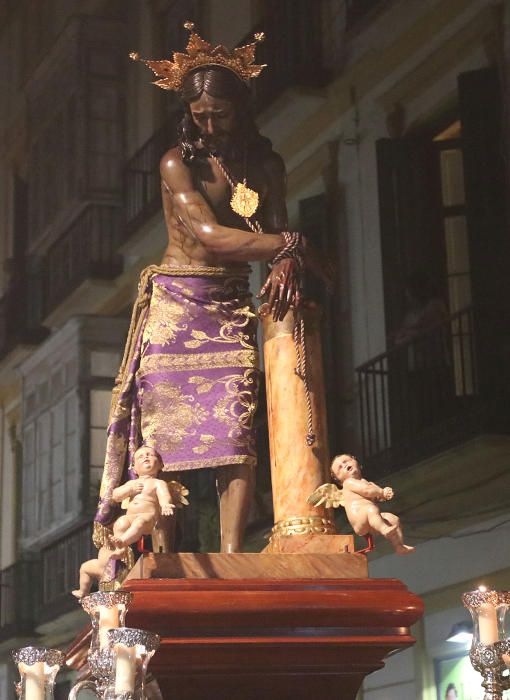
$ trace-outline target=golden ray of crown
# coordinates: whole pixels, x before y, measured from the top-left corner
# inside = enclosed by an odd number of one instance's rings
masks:
[[[194,30],[194,24],[188,21],[183,24],[190,34],[186,48],[186,53],[173,52],[173,60],[152,60],[142,59],[138,53],[129,53],[131,60],[143,62],[161,79],[152,83],[163,89],[181,91],[184,77],[193,69],[203,66],[221,66],[234,72],[241,80],[246,81],[259,76],[267,64],[255,64],[255,53],[257,44],[265,39],[264,33],[255,33],[253,42],[244,46],[235,48],[231,51],[223,45],[214,46],[198,35]]]

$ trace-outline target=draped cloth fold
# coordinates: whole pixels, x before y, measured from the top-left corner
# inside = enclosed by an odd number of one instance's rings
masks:
[[[248,285],[248,269],[151,266],[142,271],[123,359],[113,392],[107,435],[106,457],[94,530],[94,541],[98,547],[105,543],[110,525],[119,511],[111,499],[113,488],[136,475],[130,469],[134,452],[142,443],[154,447],[162,456],[165,471],[173,472],[234,464],[254,465],[256,461],[254,419],[256,409],[259,377],[256,338],[256,321]]]

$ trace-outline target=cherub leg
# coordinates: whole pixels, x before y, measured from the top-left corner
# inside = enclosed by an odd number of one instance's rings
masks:
[[[94,579],[99,579],[102,574],[104,567],[101,566],[98,559],[92,559],[83,563],[80,568],[79,581],[79,589],[73,590],[72,594],[79,599],[89,594],[91,589],[92,585]]]
[[[114,534],[113,541],[117,547],[125,547],[138,541],[142,535],[149,533],[154,525],[154,517],[150,517],[139,515],[131,519],[124,516],[118,519],[114,525]]]
[[[384,520],[391,524],[392,529],[385,535],[390,543],[391,543],[396,553],[403,555],[411,553],[416,548],[404,544],[403,539],[403,533],[400,525],[400,521],[398,517],[391,513],[382,513],[381,516]]]
[[[399,519],[395,516],[391,514],[383,514],[391,516],[390,518],[384,518],[376,507],[371,507],[368,511],[367,516],[369,525],[371,530],[387,538],[394,532],[396,531],[399,526]]]
[[[111,550],[111,557],[115,559],[119,559],[124,555],[126,547],[124,540],[125,534],[129,529],[133,520],[125,514],[116,520],[113,526],[113,534],[111,538],[111,541],[115,548]]]
[[[104,573],[107,565],[111,557],[112,552],[107,546],[103,545],[98,552],[98,557],[84,562],[80,568],[79,585],[79,589],[73,590],[72,594],[79,599],[89,594],[91,589],[93,580],[100,580]]]

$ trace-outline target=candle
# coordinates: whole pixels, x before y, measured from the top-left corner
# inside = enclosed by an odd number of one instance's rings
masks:
[[[130,692],[134,692],[135,687],[136,667],[136,652],[135,648],[127,646],[121,643],[115,645],[116,656],[115,679],[115,694]]]
[[[110,629],[119,627],[119,612],[117,606],[109,607],[103,605],[99,607],[99,637],[100,649],[107,647],[109,642],[108,631]]]
[[[498,630],[496,608],[489,603],[480,604],[478,617],[479,625],[479,637],[482,644],[488,645],[493,644],[498,641],[499,637]]]
[[[45,700],[45,673],[44,662],[40,661],[30,665],[21,663],[19,666],[20,673],[25,675],[25,700]]]

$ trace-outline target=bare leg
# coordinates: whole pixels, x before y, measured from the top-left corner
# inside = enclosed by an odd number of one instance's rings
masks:
[[[79,589],[73,590],[72,594],[79,599],[89,594],[91,589],[94,578],[98,580],[104,571],[104,567],[99,559],[93,559],[85,562],[80,566],[79,585]]]
[[[391,525],[390,529],[385,536],[392,545],[397,554],[408,554],[414,551],[414,547],[404,544],[403,539],[403,533],[400,525],[400,521],[398,517],[391,513],[382,513],[381,517]]]
[[[147,534],[151,532],[154,524],[153,519],[142,516],[134,518],[130,523],[128,518],[122,517],[117,520],[114,525],[114,534],[113,541],[117,547],[125,547],[139,540],[142,535]]]
[[[93,580],[91,576],[81,567],[80,569],[79,584],[79,589],[73,590],[72,593],[76,598],[80,599],[85,596],[89,594],[91,589]]]
[[[375,506],[368,509],[367,518],[371,530],[387,538],[394,532],[396,531],[399,526],[399,518],[390,513],[381,514]]]
[[[239,552],[241,549],[244,532],[253,496],[255,483],[254,472],[254,467],[247,465],[230,465],[218,468],[217,477],[217,488],[220,501],[221,550],[228,553]]]

